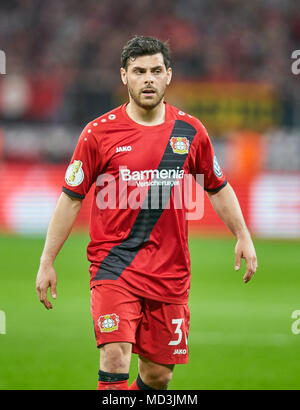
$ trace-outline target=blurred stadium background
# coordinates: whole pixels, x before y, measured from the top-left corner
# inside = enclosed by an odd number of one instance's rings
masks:
[[[135,34],[150,35],[169,41],[172,51],[173,81],[167,93],[168,102],[197,117],[204,123],[212,139],[219,160],[239,198],[247,224],[254,236],[259,260],[259,269],[255,279],[245,287],[239,274],[233,272],[235,242],[206,199],[204,219],[190,222],[192,270],[192,290],[190,302],[192,317],[190,338],[191,360],[189,365],[177,367],[170,389],[284,389],[300,387],[299,343],[300,336],[292,333],[292,312],[300,309],[300,80],[300,76],[292,73],[292,52],[300,48],[300,11],[296,1],[256,0],[242,3],[236,0],[159,0],[80,1],[2,0],[0,4],[0,49],[6,53],[6,75],[0,75],[0,309],[6,315],[6,324],[0,325],[0,389],[93,389],[96,385],[98,358],[89,310],[88,269],[85,253],[91,194],[86,199],[73,234],[59,255],[56,266],[59,277],[58,299],[52,312],[46,312],[36,299],[34,283],[47,226],[60,192],[65,170],[81,130],[87,122],[126,101],[126,91],[121,85],[119,74],[121,47]],[[135,375],[137,359],[133,359],[131,380]]]

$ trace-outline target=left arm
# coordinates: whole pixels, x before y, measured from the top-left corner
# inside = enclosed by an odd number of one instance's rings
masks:
[[[249,232],[245,223],[241,209],[237,198],[231,186],[227,183],[225,187],[216,193],[206,192],[214,208],[218,215],[237,238],[237,243],[235,249],[235,270],[239,270],[241,265],[241,258],[245,258],[247,269],[243,279],[246,284],[252,277],[256,271],[257,267],[257,259],[255,249]]]

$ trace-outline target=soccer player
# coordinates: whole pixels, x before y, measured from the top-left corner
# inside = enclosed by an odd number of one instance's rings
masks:
[[[91,311],[93,319],[97,344],[100,351],[100,363],[98,389],[122,390],[131,389],[151,390],[167,388],[172,376],[174,365],[188,362],[188,350],[187,339],[190,321],[188,303],[190,283],[190,259],[188,247],[187,219],[185,206],[175,206],[177,188],[186,175],[204,175],[204,187],[215,210],[237,239],[235,250],[235,270],[241,267],[241,258],[245,258],[247,267],[243,282],[248,282],[256,271],[257,265],[255,250],[237,199],[216,159],[212,145],[205,128],[199,120],[164,102],[165,90],[171,81],[170,52],[168,44],[151,37],[136,36],[123,47],[121,58],[121,78],[129,93],[129,102],[103,115],[87,124],[83,131],[66,172],[63,190],[49,225],[36,282],[38,297],[47,309],[52,309],[52,304],[47,298],[48,287],[55,300],[57,277],[53,265],[55,259],[72,228],[84,198],[95,182],[95,186],[90,225],[90,241],[87,251],[90,264]],[[139,355],[137,379],[128,387],[129,370],[132,352]]]

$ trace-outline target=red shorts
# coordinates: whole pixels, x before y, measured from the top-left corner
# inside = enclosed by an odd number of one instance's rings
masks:
[[[96,339],[98,348],[101,344],[116,342],[127,342],[132,343],[132,352],[147,358],[157,363],[166,364],[179,364],[188,362],[188,350],[187,339],[188,335],[190,314],[189,309],[187,304],[173,304],[156,301],[135,295],[120,286],[108,284],[102,284],[96,286],[91,289],[91,311],[93,319]]]

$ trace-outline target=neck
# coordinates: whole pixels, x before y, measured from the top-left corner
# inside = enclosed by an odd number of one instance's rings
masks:
[[[126,111],[131,119],[139,124],[149,126],[158,125],[164,123],[165,119],[165,105],[163,99],[154,109],[145,109],[139,106],[131,99],[126,107]]]

